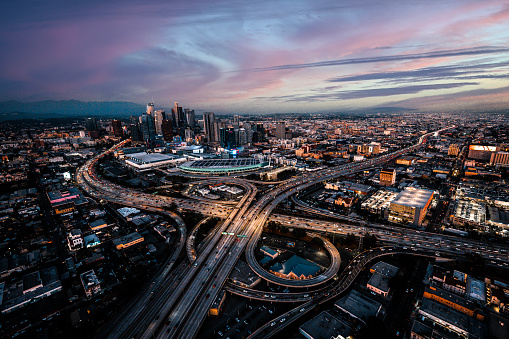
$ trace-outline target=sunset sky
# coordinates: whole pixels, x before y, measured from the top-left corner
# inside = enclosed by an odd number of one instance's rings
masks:
[[[130,101],[142,104],[153,100],[157,107],[171,107],[176,100],[185,107],[220,112],[256,113],[289,112],[331,112],[385,106],[395,106],[437,111],[509,108],[509,5],[508,1],[470,0],[311,1],[192,1],[111,1],[105,0],[69,1],[20,1],[0,2],[0,99],[25,101],[74,99],[86,101]]]

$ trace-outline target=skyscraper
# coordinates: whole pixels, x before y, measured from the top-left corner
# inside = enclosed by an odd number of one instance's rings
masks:
[[[284,121],[281,121],[276,123],[276,135],[277,139],[286,139],[286,126]]]
[[[150,146],[154,140],[156,135],[155,128],[154,120],[153,116],[147,114],[143,114],[141,117],[141,131],[143,136],[143,140],[149,144]]]
[[[215,142],[219,141],[215,138],[215,117],[214,113],[210,112],[205,112],[203,115],[204,127],[204,131],[207,138],[208,142]]]
[[[166,114],[164,110],[156,110],[154,114],[154,118],[155,128],[156,134],[162,134],[162,128],[161,130],[162,122],[165,118],[166,120]]]
[[[121,126],[121,121],[116,119],[113,119],[111,123],[112,125],[113,132],[115,137],[120,137],[123,135],[122,124]]]
[[[153,115],[154,113],[154,103],[148,103],[147,105],[147,109],[146,113],[149,115]]]
[[[92,117],[91,118],[87,118],[85,121],[85,129],[88,131],[97,131],[98,129],[97,121],[96,118]]]
[[[179,106],[177,102],[174,102],[174,106],[172,110],[173,120],[174,128],[179,128],[184,126],[186,122],[186,118],[184,114],[183,110],[181,106]]]
[[[173,128],[171,120],[165,119],[162,121],[161,128],[161,133],[163,137],[164,140],[168,142],[171,142],[173,138]]]
[[[195,114],[194,110],[189,109],[185,109],[185,113],[187,125],[188,125],[190,129],[194,129],[195,125]]]

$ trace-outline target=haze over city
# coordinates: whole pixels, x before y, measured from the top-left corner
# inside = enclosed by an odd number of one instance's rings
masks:
[[[0,100],[36,101],[41,100],[126,101],[142,104],[152,101],[169,108],[174,100],[198,110],[208,110],[220,113],[313,112],[329,112],[385,106],[437,111],[500,109],[507,108],[509,94],[508,69],[509,8],[506,1],[457,1],[151,1],[145,2],[123,1],[33,1],[1,2],[0,44],[4,52],[0,56]]]

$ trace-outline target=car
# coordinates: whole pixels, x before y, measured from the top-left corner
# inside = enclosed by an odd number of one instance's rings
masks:
[[[281,323],[285,321],[287,319],[283,318],[280,320]]]
[[[273,326],[277,323],[273,322],[269,325],[272,326]]]
[[[218,331],[218,335],[222,337],[223,335],[224,334],[220,331]]]

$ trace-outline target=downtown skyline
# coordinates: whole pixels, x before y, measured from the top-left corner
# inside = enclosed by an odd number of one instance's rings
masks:
[[[56,1],[1,3],[2,18],[0,40],[5,52],[0,57],[0,100],[38,101],[42,100],[123,101],[142,103],[154,101],[157,105],[167,106],[174,101],[193,108],[221,113],[326,112],[387,106],[436,111],[504,109],[509,105],[509,6],[502,1],[380,1],[346,2],[304,1],[252,2],[230,1],[155,1],[147,2],[91,1],[81,4]]]

